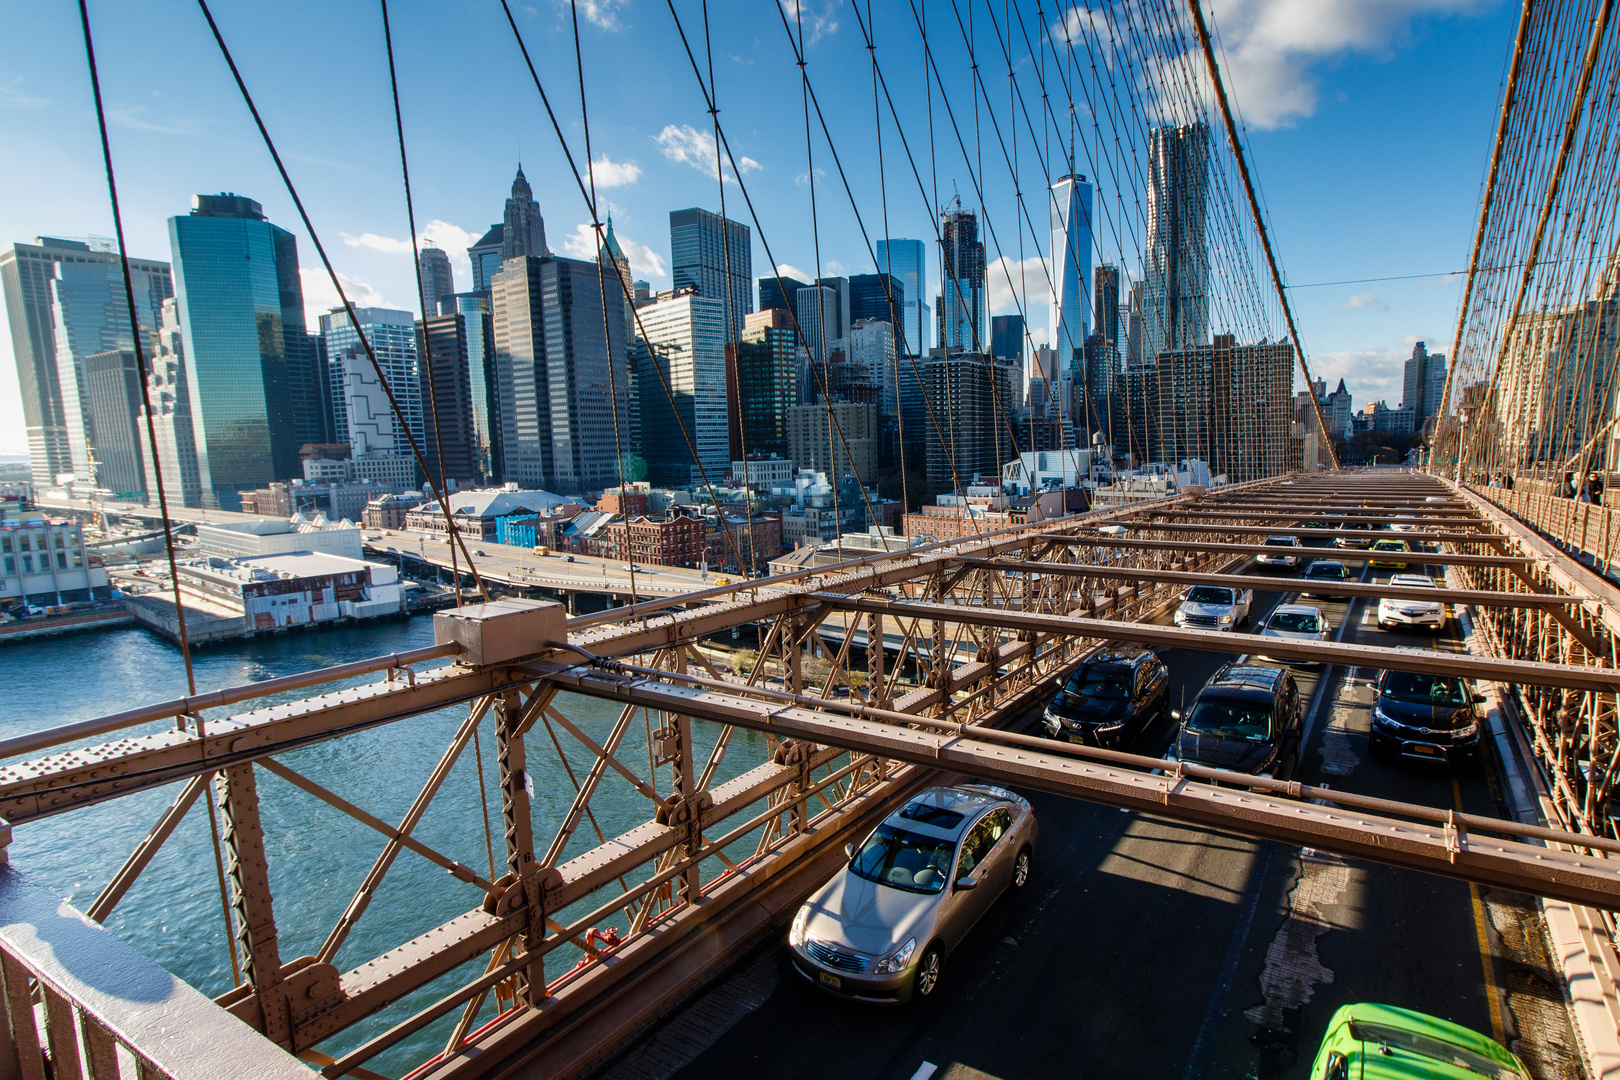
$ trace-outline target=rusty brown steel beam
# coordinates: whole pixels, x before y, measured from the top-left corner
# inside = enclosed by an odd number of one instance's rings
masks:
[[[412,684],[402,680],[353,687],[208,723],[201,739],[195,729],[169,730],[28,761],[0,765],[0,819],[21,823],[218,770],[222,768],[392,722],[487,695],[509,678],[502,670],[454,665],[417,675]]]
[[[1037,614],[1001,608],[987,608],[895,600],[865,595],[856,597],[828,596],[827,602],[843,610],[1001,627],[1006,630],[1029,630],[1233,654],[1262,652],[1277,659],[1365,666],[1369,668],[1416,671],[1521,684],[1551,686],[1595,692],[1613,692],[1620,687],[1620,669],[1575,666],[1526,661],[1486,659],[1428,650],[1380,647],[1340,642],[1309,642],[1228,631],[1189,629],[1134,622],[1119,622],[1071,616]]]
[[[1055,542],[1072,546],[1144,550],[1188,551],[1250,555],[1277,554],[1277,548],[1261,545],[1197,541],[1192,539],[1161,540],[1098,536],[1066,535],[1052,538]],[[1371,552],[1360,549],[1336,549],[1339,560],[1363,562],[1373,560],[1403,561],[1414,564],[1512,567],[1527,565],[1535,560],[1525,557],[1416,552]],[[1398,539],[1402,538],[1392,534],[1378,539]]]
[[[1333,851],[1339,854],[1613,910],[1620,909],[1620,862],[1495,837],[1480,842],[1465,832],[1236,787],[1224,787],[1191,779],[1193,769],[1161,775],[981,740],[964,724],[955,734],[831,714],[787,704],[779,708],[712,690],[628,679],[601,672],[573,669],[551,676],[553,684],[594,697],[685,713],[712,721],[790,736],[895,760],[964,772],[970,775],[1194,823],[1203,828],[1228,829],[1248,836]],[[1229,782],[1247,785],[1255,778],[1226,773]],[[1435,808],[1413,807],[1412,815],[1433,816]]]
[[[194,715],[204,710],[384,670],[405,668],[433,659],[454,657],[461,651],[459,644],[447,643],[266,680],[141,707],[73,724],[61,726],[0,741],[0,759],[34,752],[74,740],[87,738],[160,720]]]
[[[1301,538],[1335,538],[1344,534],[1343,530],[1313,528],[1190,522],[1143,522],[1109,521],[1105,526],[1118,526],[1134,532],[1177,532],[1249,535],[1289,535]],[[1499,538],[1501,534],[1474,532],[1440,532],[1424,530],[1407,533],[1392,531],[1380,532],[1379,539],[1389,538],[1402,539],[1414,537],[1429,541],[1468,542],[1484,542]],[[1090,533],[1078,533],[1083,536]]]
[[[1295,577],[1191,572],[1153,569],[1112,567],[1105,564],[1070,564],[1034,562],[1017,560],[964,558],[961,562],[989,569],[1019,573],[1121,580],[1138,580],[1182,584],[1209,584],[1278,592],[1299,592],[1320,589],[1335,596],[1354,596],[1370,598],[1406,598],[1493,607],[1537,609],[1547,607],[1581,605],[1584,601],[1578,597],[1564,595],[1418,587],[1356,582],[1325,582]],[[1323,561],[1337,561],[1335,552],[1324,549],[1304,549],[1309,552],[1323,551]]]

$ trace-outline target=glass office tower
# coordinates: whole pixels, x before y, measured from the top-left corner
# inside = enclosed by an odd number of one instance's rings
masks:
[[[324,428],[320,411],[325,404],[317,354],[306,331],[295,236],[267,221],[258,202],[231,194],[194,196],[192,214],[169,219],[176,297],[182,333],[202,496],[206,506],[237,509],[238,493],[276,480],[302,476],[298,451],[305,435]]]
[[[897,335],[900,339],[896,344],[904,355],[923,356],[931,345],[927,335],[930,312],[925,296],[927,248],[923,241],[910,239],[884,239],[876,244],[877,269],[879,273],[891,274],[901,282],[903,296],[903,313]]]

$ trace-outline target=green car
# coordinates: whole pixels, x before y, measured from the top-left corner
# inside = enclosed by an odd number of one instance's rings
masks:
[[[1384,1005],[1365,1003],[1341,1007],[1334,1015],[1310,1073],[1311,1080],[1481,1080],[1531,1080],[1530,1075],[1518,1058],[1498,1043],[1467,1028],[1417,1011]]]

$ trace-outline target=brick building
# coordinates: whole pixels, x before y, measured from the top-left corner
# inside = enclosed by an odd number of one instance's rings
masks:
[[[695,568],[699,566],[706,551],[707,523],[701,518],[678,514],[662,519],[639,516],[610,522],[599,535],[596,553],[608,558],[641,563]]]

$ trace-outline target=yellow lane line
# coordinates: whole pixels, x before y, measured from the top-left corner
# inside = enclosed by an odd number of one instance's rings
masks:
[[[1468,882],[1473,918],[1486,989],[1492,1037],[1499,1043],[1505,1044],[1505,1036],[1501,997],[1496,977],[1494,955],[1490,946],[1484,904],[1480,890],[1474,882]],[[1453,775],[1452,785],[1455,808],[1462,810],[1462,799],[1459,782]]]

